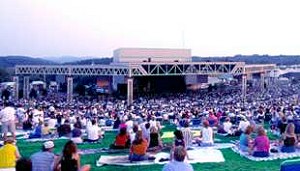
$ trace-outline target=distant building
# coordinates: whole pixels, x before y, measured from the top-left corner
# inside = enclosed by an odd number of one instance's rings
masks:
[[[125,63],[144,62],[190,62],[192,61],[191,54],[191,50],[189,49],[173,49],[153,48],[119,48],[121,49],[117,49],[114,51],[113,62],[116,63]]]

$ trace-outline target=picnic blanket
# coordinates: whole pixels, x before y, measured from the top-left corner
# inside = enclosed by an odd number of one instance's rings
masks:
[[[155,160],[147,160],[143,161],[131,162],[128,159],[128,155],[108,156],[104,155],[100,157],[96,164],[99,167],[105,165],[111,165],[126,166],[147,165],[159,164],[163,164],[167,163],[170,156],[170,153],[161,152],[154,155]],[[184,162],[193,163],[199,163],[224,162],[225,160],[221,151],[216,149],[209,149],[208,148],[204,149],[188,150],[188,153],[189,157],[193,160],[187,160]]]
[[[54,137],[50,138],[37,138],[27,139],[24,141],[29,142],[43,142],[48,141],[61,140],[65,140],[70,138],[66,137],[62,137],[56,138],[58,137]]]
[[[0,171],[15,171],[17,169],[13,168],[0,168]]]
[[[279,150],[281,149],[278,149],[278,152],[274,153],[271,152],[269,157],[255,157],[251,155],[247,152],[240,151],[238,147],[239,146],[235,146],[231,149],[235,152],[239,154],[240,154],[240,156],[247,158],[250,160],[255,161],[268,161],[280,159],[287,159],[291,158],[300,157],[300,150],[298,149],[297,148],[296,152],[290,153],[284,153]],[[278,148],[271,145],[271,149],[275,149]]]

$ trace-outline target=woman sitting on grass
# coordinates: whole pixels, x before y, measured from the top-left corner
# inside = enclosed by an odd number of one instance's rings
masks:
[[[147,160],[148,157],[147,157],[146,153],[148,145],[148,143],[143,137],[142,131],[140,130],[136,133],[136,137],[132,144],[130,149],[129,160],[132,161],[138,161]]]
[[[249,149],[251,142],[251,136],[250,136],[253,131],[253,127],[249,125],[246,129],[245,132],[242,133],[239,140],[239,147],[241,151],[245,152],[249,152],[250,148]]]
[[[75,143],[72,141],[68,141],[65,145],[64,147],[62,156],[59,157],[54,165],[57,170],[64,171],[89,171],[90,169],[90,165],[85,165],[81,167],[80,162],[80,156],[78,153],[77,147]]]
[[[201,133],[201,137],[200,144],[198,145],[203,146],[212,146],[214,143],[214,135],[213,130],[210,126],[209,122],[206,120],[204,121],[203,122],[203,127]]]
[[[117,135],[115,139],[114,144],[113,144],[109,147],[112,149],[122,149],[129,148],[130,146],[130,137],[127,132],[127,128],[126,127],[122,127],[121,129],[120,127],[120,131],[118,135]]]
[[[295,148],[297,143],[297,138],[295,132],[295,125],[293,123],[289,123],[286,127],[284,134],[282,135],[283,145],[281,149],[282,152],[291,153],[291,152],[295,152]]]
[[[258,134],[254,141],[254,143],[252,147],[250,152],[254,152],[251,154],[255,157],[268,157],[269,155],[270,143],[265,131],[265,130],[262,126],[258,128],[257,133]]]
[[[157,128],[154,126],[153,125],[150,129],[150,136],[149,151],[151,148],[151,151],[155,151],[159,150],[163,147],[161,138]]]

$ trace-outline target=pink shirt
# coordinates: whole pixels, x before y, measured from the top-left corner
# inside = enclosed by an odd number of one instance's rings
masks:
[[[270,144],[269,140],[267,136],[259,136],[255,138],[254,143],[255,151],[258,151],[269,152]]]

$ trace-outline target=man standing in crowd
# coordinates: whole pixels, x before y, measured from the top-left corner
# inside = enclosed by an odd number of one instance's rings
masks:
[[[3,135],[3,137],[4,141],[7,137],[7,133],[9,132],[11,133],[13,138],[15,139],[16,138],[15,131],[16,131],[15,126],[15,118],[16,110],[12,107],[11,103],[7,102],[4,103],[5,108],[0,111],[0,117],[2,125],[1,127]]]
[[[54,145],[53,141],[47,141],[43,144],[42,151],[36,153],[31,156],[32,166],[32,171],[53,171],[54,163],[56,159],[56,157],[54,153],[53,152]]]

